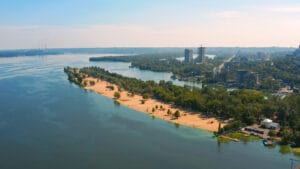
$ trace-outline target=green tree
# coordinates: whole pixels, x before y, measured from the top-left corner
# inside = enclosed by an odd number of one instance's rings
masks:
[[[90,81],[90,86],[94,86],[95,85],[95,81]]]
[[[149,99],[149,93],[145,93],[142,95],[143,99]]]
[[[121,96],[120,92],[115,92],[114,94],[114,98],[117,99],[119,99]]]
[[[176,118],[179,118],[180,117],[180,113],[177,109],[174,114],[175,119]]]
[[[288,129],[287,128],[283,128],[281,132],[282,138],[280,143],[284,145],[289,144],[292,140],[293,136],[292,132]]]
[[[167,110],[167,115],[171,115],[172,113],[170,109]]]
[[[87,86],[87,81],[84,81],[83,84],[84,87]]]

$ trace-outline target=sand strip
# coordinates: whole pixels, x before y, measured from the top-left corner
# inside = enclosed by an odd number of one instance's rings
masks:
[[[136,95],[132,96],[126,91],[120,91],[121,96],[118,100],[119,103],[133,109],[156,117],[174,123],[178,123],[178,124],[209,131],[217,131],[219,126],[219,121],[215,118],[202,118],[199,112],[193,112],[178,108],[175,107],[170,104],[163,103],[157,100],[150,98],[146,100],[144,104],[142,104],[142,100],[144,100],[141,95]],[[86,86],[85,89],[92,90],[102,95],[110,98],[114,98],[114,94],[118,91],[118,86],[102,80],[88,77],[83,80],[88,81],[94,81],[95,85],[91,86],[91,85]],[[180,110],[180,117],[175,119],[173,115],[168,115],[167,112],[168,108],[173,114],[176,110]],[[107,88],[107,86],[114,86],[114,89]]]

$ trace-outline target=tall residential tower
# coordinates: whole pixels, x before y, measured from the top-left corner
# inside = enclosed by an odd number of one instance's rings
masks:
[[[204,63],[205,63],[205,47],[202,47],[202,46],[198,48],[198,55],[197,62]]]
[[[187,63],[192,63],[193,61],[193,50],[191,49],[185,49],[184,54],[184,62]]]

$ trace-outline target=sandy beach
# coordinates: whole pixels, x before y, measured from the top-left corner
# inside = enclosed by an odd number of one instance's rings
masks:
[[[167,121],[174,123],[178,123],[178,124],[209,131],[217,131],[219,126],[219,121],[215,118],[207,118],[201,117],[200,113],[195,112],[191,112],[186,110],[174,107],[170,104],[163,103],[157,100],[151,98],[147,99],[143,99],[141,95],[136,95],[132,96],[129,92],[122,90],[124,91],[120,91],[120,97],[118,100],[119,103],[135,110],[148,114]],[[84,79],[88,85],[84,88],[86,89],[94,91],[102,95],[113,99],[116,91],[118,91],[118,86],[102,80],[89,77]],[[180,111],[180,118],[174,118],[173,115],[167,115],[168,108],[173,114],[176,110]],[[89,81],[94,81],[96,85],[90,85]],[[107,86],[115,86],[112,88],[107,88]],[[146,100],[143,105],[141,100]],[[221,124],[222,126],[225,124]]]

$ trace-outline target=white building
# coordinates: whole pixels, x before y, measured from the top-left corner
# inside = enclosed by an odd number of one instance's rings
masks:
[[[271,119],[266,119],[268,118],[264,119],[261,121],[261,125],[269,129],[275,129],[279,127],[279,124],[278,123],[274,123]]]

